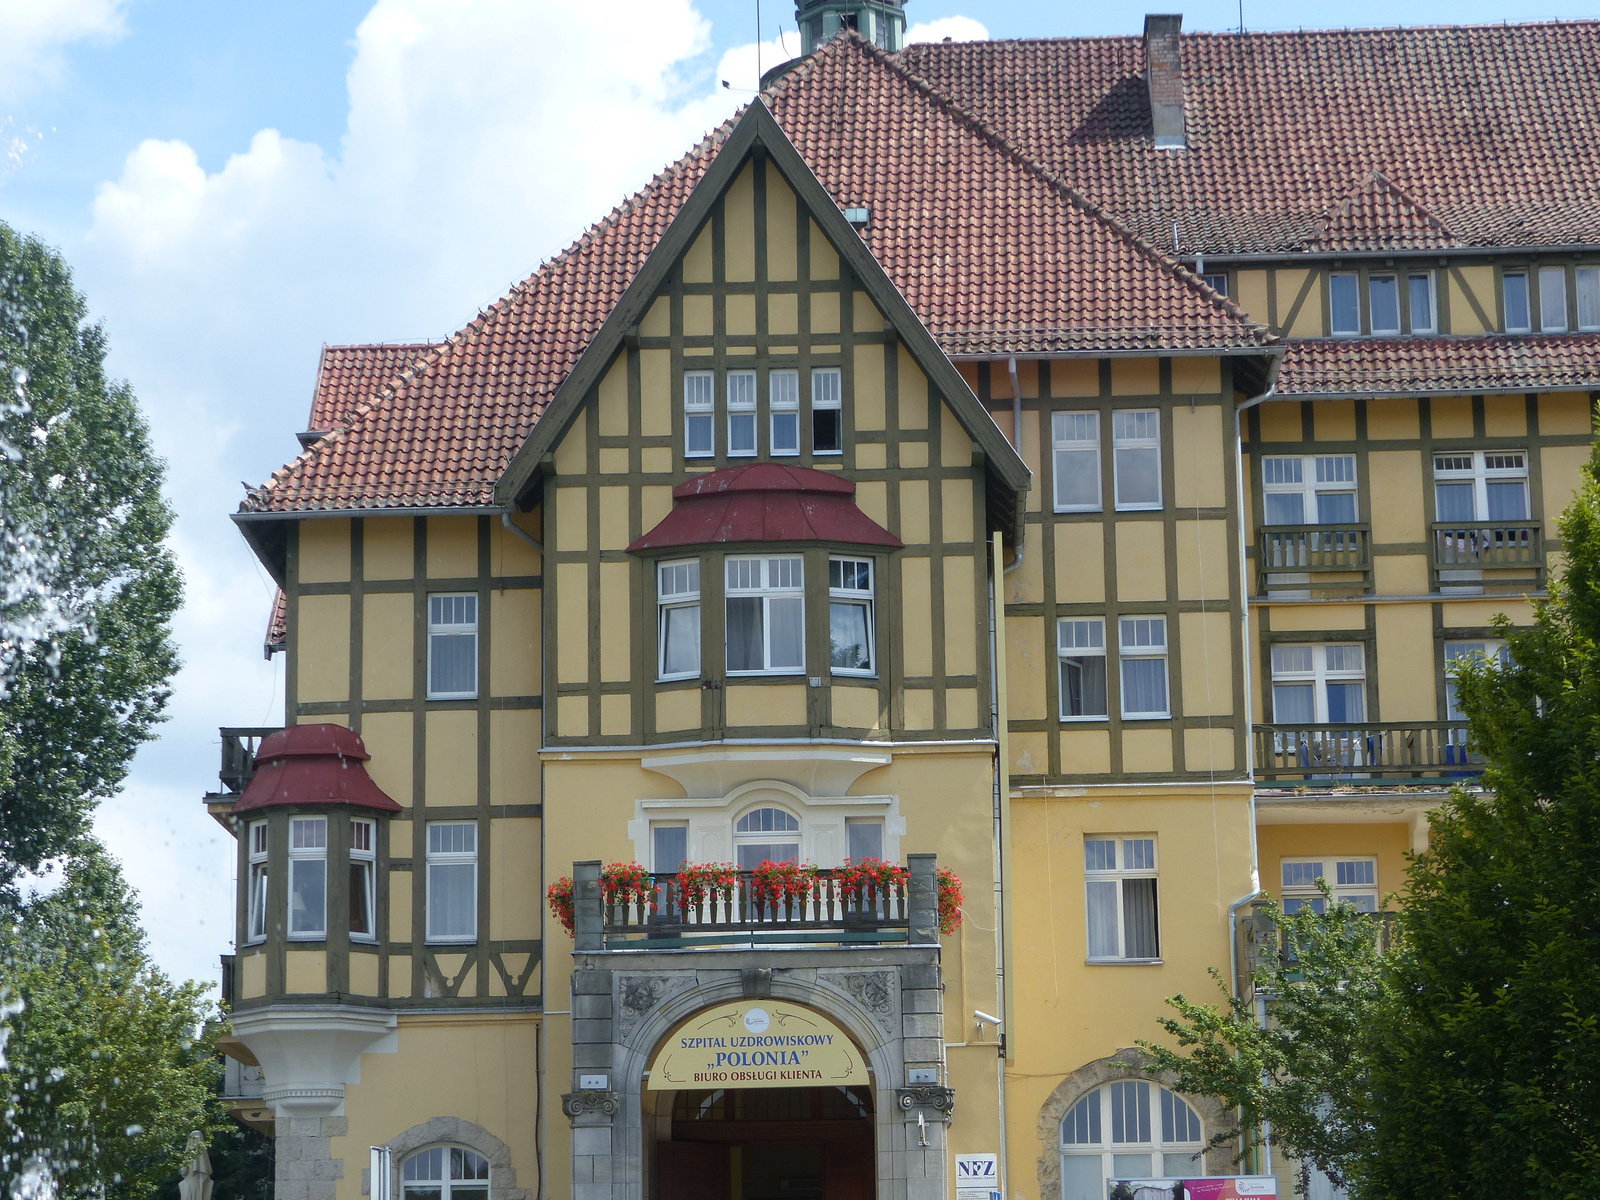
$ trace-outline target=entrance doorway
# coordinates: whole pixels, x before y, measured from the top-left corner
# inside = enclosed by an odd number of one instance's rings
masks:
[[[865,1086],[732,1089],[682,1091],[661,1095],[661,1105],[671,1104],[670,1123],[657,1119],[657,1134],[671,1132],[656,1143],[654,1200],[871,1200],[874,1195],[874,1127],[871,1091]]]

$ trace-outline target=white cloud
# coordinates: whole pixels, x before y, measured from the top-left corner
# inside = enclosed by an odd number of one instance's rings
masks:
[[[349,123],[338,147],[321,147],[263,130],[214,172],[182,141],[146,140],[129,152],[119,178],[99,186],[85,243],[69,251],[81,286],[108,325],[113,371],[131,380],[150,418],[155,445],[170,462],[169,489],[179,516],[174,542],[188,585],[177,631],[184,662],[162,738],[141,752],[126,793],[103,810],[97,825],[142,893],[157,956],[173,974],[209,978],[231,935],[231,857],[223,834],[204,812],[199,795],[216,784],[218,726],[280,723],[283,659],[265,663],[259,652],[273,587],[229,521],[245,481],[258,482],[297,451],[291,432],[303,428],[320,344],[447,335],[573,238],[753,95],[757,80],[755,44],[732,47],[711,67],[711,30],[690,0],[617,0],[598,24],[591,9],[550,0],[378,0],[358,28],[348,77]],[[798,52],[793,35],[761,46],[760,66],[770,67]]]
[[[958,15],[910,25],[906,33],[906,43],[928,42],[988,40],[989,36],[986,26],[974,19]]]
[[[57,85],[66,73],[65,48],[83,40],[114,41],[126,35],[123,13],[125,0],[0,0],[0,103],[14,101],[43,88]]]

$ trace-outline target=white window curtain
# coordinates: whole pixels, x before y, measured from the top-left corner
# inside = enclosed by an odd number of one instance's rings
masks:
[[[433,822],[427,827],[427,938],[429,942],[473,942],[477,936],[477,824],[469,822]]]

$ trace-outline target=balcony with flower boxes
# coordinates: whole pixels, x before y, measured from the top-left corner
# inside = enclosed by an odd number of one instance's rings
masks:
[[[795,945],[913,945],[937,943],[940,932],[951,932],[960,924],[961,883],[950,870],[938,868],[934,854],[912,854],[904,865],[869,860],[836,868],[819,868],[804,864],[763,862],[756,870],[740,870],[732,864],[687,864],[678,872],[649,872],[636,863],[575,862],[572,876],[550,885],[548,898],[554,916],[573,933],[576,951],[657,950]]]
[[[1261,781],[1289,782],[1296,786],[1374,781],[1409,783],[1478,775],[1484,768],[1484,761],[1470,742],[1465,721],[1337,724],[1258,724],[1253,727],[1255,777]]]

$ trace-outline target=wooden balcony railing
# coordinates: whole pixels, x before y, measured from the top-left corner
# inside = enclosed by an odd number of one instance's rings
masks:
[[[1266,724],[1253,727],[1255,774],[1262,780],[1354,779],[1404,777],[1434,778],[1481,773],[1484,764],[1470,743],[1465,722],[1416,722],[1400,724],[1380,723],[1346,724]]]
[[[1358,580],[1317,580],[1308,585],[1321,590],[1331,589],[1361,591],[1369,590],[1371,565],[1371,539],[1369,527],[1364,524],[1332,525],[1263,526],[1258,529],[1256,552],[1259,592],[1265,594],[1268,589],[1268,575],[1289,574],[1361,574]]]
[[[1434,573],[1445,572],[1495,570],[1516,570],[1533,573],[1542,578],[1544,563],[1542,532],[1538,524],[1522,521],[1507,523],[1435,523],[1432,527],[1431,551]]]
[[[731,889],[702,890],[685,896],[676,873],[653,873],[651,898],[603,899],[603,931],[609,941],[641,938],[653,942],[682,943],[828,941],[905,942],[910,925],[909,885],[903,884],[847,892],[839,871],[823,869],[797,896],[774,897],[760,885],[753,872],[739,871]]]
[[[1280,954],[1287,954],[1288,949],[1283,931],[1262,909],[1253,906],[1239,915],[1236,931],[1237,943],[1236,963],[1239,974],[1237,982],[1239,996],[1250,997],[1254,991],[1254,975],[1261,965],[1264,951],[1276,940]],[[1387,953],[1394,945],[1398,930],[1398,913],[1390,911],[1358,915],[1357,920],[1370,923],[1380,952]]]
[[[278,727],[222,727],[220,731],[221,739],[221,763],[219,774],[225,796],[236,796],[242,793],[254,774],[254,759],[262,739],[278,731]]]

